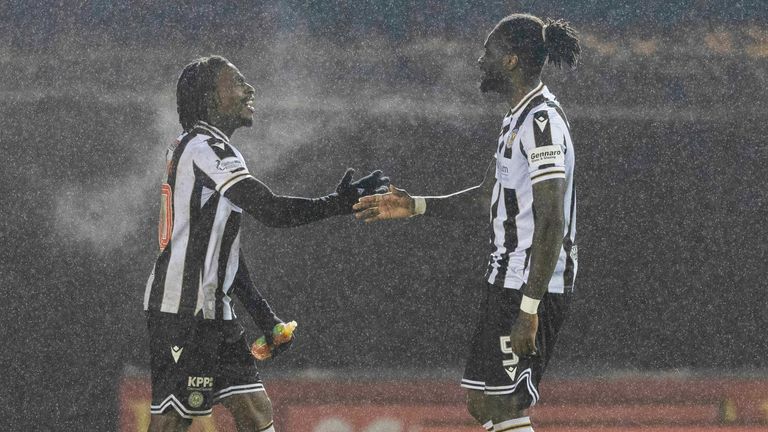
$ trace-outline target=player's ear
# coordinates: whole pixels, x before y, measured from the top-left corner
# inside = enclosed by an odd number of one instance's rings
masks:
[[[517,55],[515,54],[507,54],[502,58],[502,62],[504,69],[511,72],[513,70],[519,65],[519,59]]]

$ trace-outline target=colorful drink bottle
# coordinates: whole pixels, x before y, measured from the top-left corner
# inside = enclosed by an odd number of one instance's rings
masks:
[[[274,346],[278,346],[291,340],[293,336],[293,333],[297,325],[296,321],[291,321],[287,323],[279,323],[275,325],[272,331],[272,337]],[[262,336],[253,343],[251,350],[252,355],[258,360],[262,361],[272,357],[272,347],[267,344],[266,338]]]

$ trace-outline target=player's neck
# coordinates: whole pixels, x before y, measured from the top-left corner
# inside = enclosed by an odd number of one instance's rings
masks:
[[[219,129],[229,138],[231,138],[235,130],[235,128],[231,127],[220,127]]]
[[[523,99],[527,95],[537,87],[541,81],[539,76],[535,78],[530,80],[524,81],[521,80],[515,83],[514,88],[511,93],[508,102],[510,107],[514,107],[518,105]]]
[[[216,128],[223,133],[230,139],[237,128],[230,125],[226,124],[226,122],[218,121],[213,119],[208,123],[212,126]]]

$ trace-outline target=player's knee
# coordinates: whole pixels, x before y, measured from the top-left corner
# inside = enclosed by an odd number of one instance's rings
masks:
[[[272,423],[272,406],[271,401],[265,392],[257,392],[240,395],[235,395],[225,399],[223,402],[225,406],[232,414],[238,426],[238,430],[248,430],[259,431],[268,430]]]
[[[248,431],[259,432],[268,430],[273,424],[272,418],[268,419],[264,417],[240,416],[235,417],[235,422],[237,426],[237,431]]]

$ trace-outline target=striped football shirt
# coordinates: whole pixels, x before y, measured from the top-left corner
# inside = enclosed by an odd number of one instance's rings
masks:
[[[534,226],[533,184],[552,179],[564,179],[566,187],[564,199],[564,224],[563,239],[558,261],[548,288],[549,292],[560,293],[573,288],[577,268],[576,223],[576,197],[574,183],[574,161],[575,153],[569,130],[569,124],[558,102],[543,84],[539,83],[537,87],[527,95],[504,117],[495,155],[496,160],[495,181],[490,208],[491,238],[492,249],[486,275],[488,282],[506,288],[519,289],[527,281]]]
[[[158,236],[160,252],[146,285],[143,309],[178,314],[196,314],[201,311],[204,318],[230,320],[235,317],[230,296],[233,281],[238,268],[242,210],[224,197],[224,193],[236,183],[251,177],[241,154],[229,141],[228,137],[215,127],[201,121],[180,136],[166,151],[167,170],[161,188],[161,206]]]

